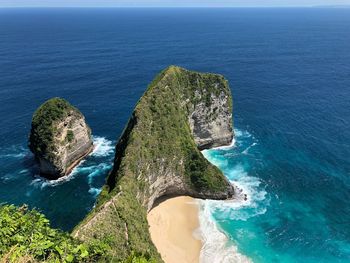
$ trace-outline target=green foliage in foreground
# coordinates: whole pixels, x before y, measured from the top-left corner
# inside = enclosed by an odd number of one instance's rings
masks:
[[[89,244],[78,241],[72,238],[69,234],[62,231],[51,228],[48,219],[42,214],[35,210],[28,210],[25,206],[18,208],[12,205],[2,205],[0,208],[0,262],[93,262],[107,262],[104,255],[107,250],[111,249],[105,242],[99,241],[95,241]],[[124,263],[154,263],[151,259],[132,253]]]
[[[37,261],[58,262],[92,262],[97,259],[104,250],[103,246],[88,246],[75,240],[67,233],[51,228],[48,219],[42,214],[35,210],[29,210],[25,207],[18,208],[12,205],[0,206],[0,253],[1,257],[5,257],[9,262],[17,262],[20,258],[27,257]]]

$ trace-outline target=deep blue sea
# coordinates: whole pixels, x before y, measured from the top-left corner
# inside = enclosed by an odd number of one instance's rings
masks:
[[[240,253],[255,262],[350,262],[350,9],[307,8],[277,9],[0,9],[0,201],[19,205],[25,203],[40,210],[48,216],[54,226],[68,231],[83,218],[92,207],[112,163],[114,152],[113,148],[136,103],[155,75],[171,63],[195,70],[221,73],[229,80],[234,98],[234,121],[236,136],[235,145],[230,148],[205,151],[205,156],[222,170],[228,178],[243,188],[249,199],[243,203],[202,202],[202,214],[215,221],[215,227],[225,234],[222,243],[211,244],[213,253],[227,255],[226,262],[231,262]],[[27,147],[27,141],[32,114],[41,103],[54,96],[64,97],[82,111],[92,129],[97,148],[66,180],[48,182],[37,176],[37,168]]]

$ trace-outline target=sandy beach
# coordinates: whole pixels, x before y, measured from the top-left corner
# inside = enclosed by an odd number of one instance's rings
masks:
[[[152,239],[154,243],[161,255],[165,263],[199,263],[199,256],[202,244],[200,240],[194,236],[194,232],[198,229],[199,225],[198,214],[198,204],[196,200],[190,197],[175,197],[162,202],[151,210],[148,215],[148,222],[150,226],[150,231]]]

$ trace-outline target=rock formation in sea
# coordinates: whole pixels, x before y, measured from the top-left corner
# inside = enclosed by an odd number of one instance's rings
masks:
[[[73,231],[73,235],[82,240],[90,242],[95,239],[108,240],[110,247],[107,257],[116,261],[122,261],[133,251],[155,258],[158,263],[162,261],[152,242],[149,234],[146,214],[157,202],[160,197],[186,195],[198,198],[211,199],[228,199],[234,196],[234,188],[218,168],[212,165],[205,159],[200,150],[212,147],[230,144],[233,137],[232,116],[232,99],[227,80],[223,76],[216,74],[194,72],[175,66],[170,66],[159,74],[153,81],[137,104],[116,146],[116,153],[113,168],[101,193],[94,209]]]
[[[32,123],[29,141],[29,148],[34,154],[40,168],[40,174],[50,179],[55,179],[67,175],[79,162],[83,158],[93,150],[93,143],[91,134],[91,130],[85,121],[84,117],[80,111],[65,100],[61,98],[52,98],[41,105],[35,112],[32,119]]]

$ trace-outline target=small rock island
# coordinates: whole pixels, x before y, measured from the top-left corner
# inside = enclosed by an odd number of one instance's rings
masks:
[[[29,141],[29,147],[35,156],[40,168],[41,175],[49,179],[55,179],[69,174],[72,170],[79,162],[83,158],[93,150],[93,143],[91,134],[91,130],[85,121],[85,118],[81,112],[64,99],[60,98],[52,98],[41,105],[35,112],[33,116]]]

